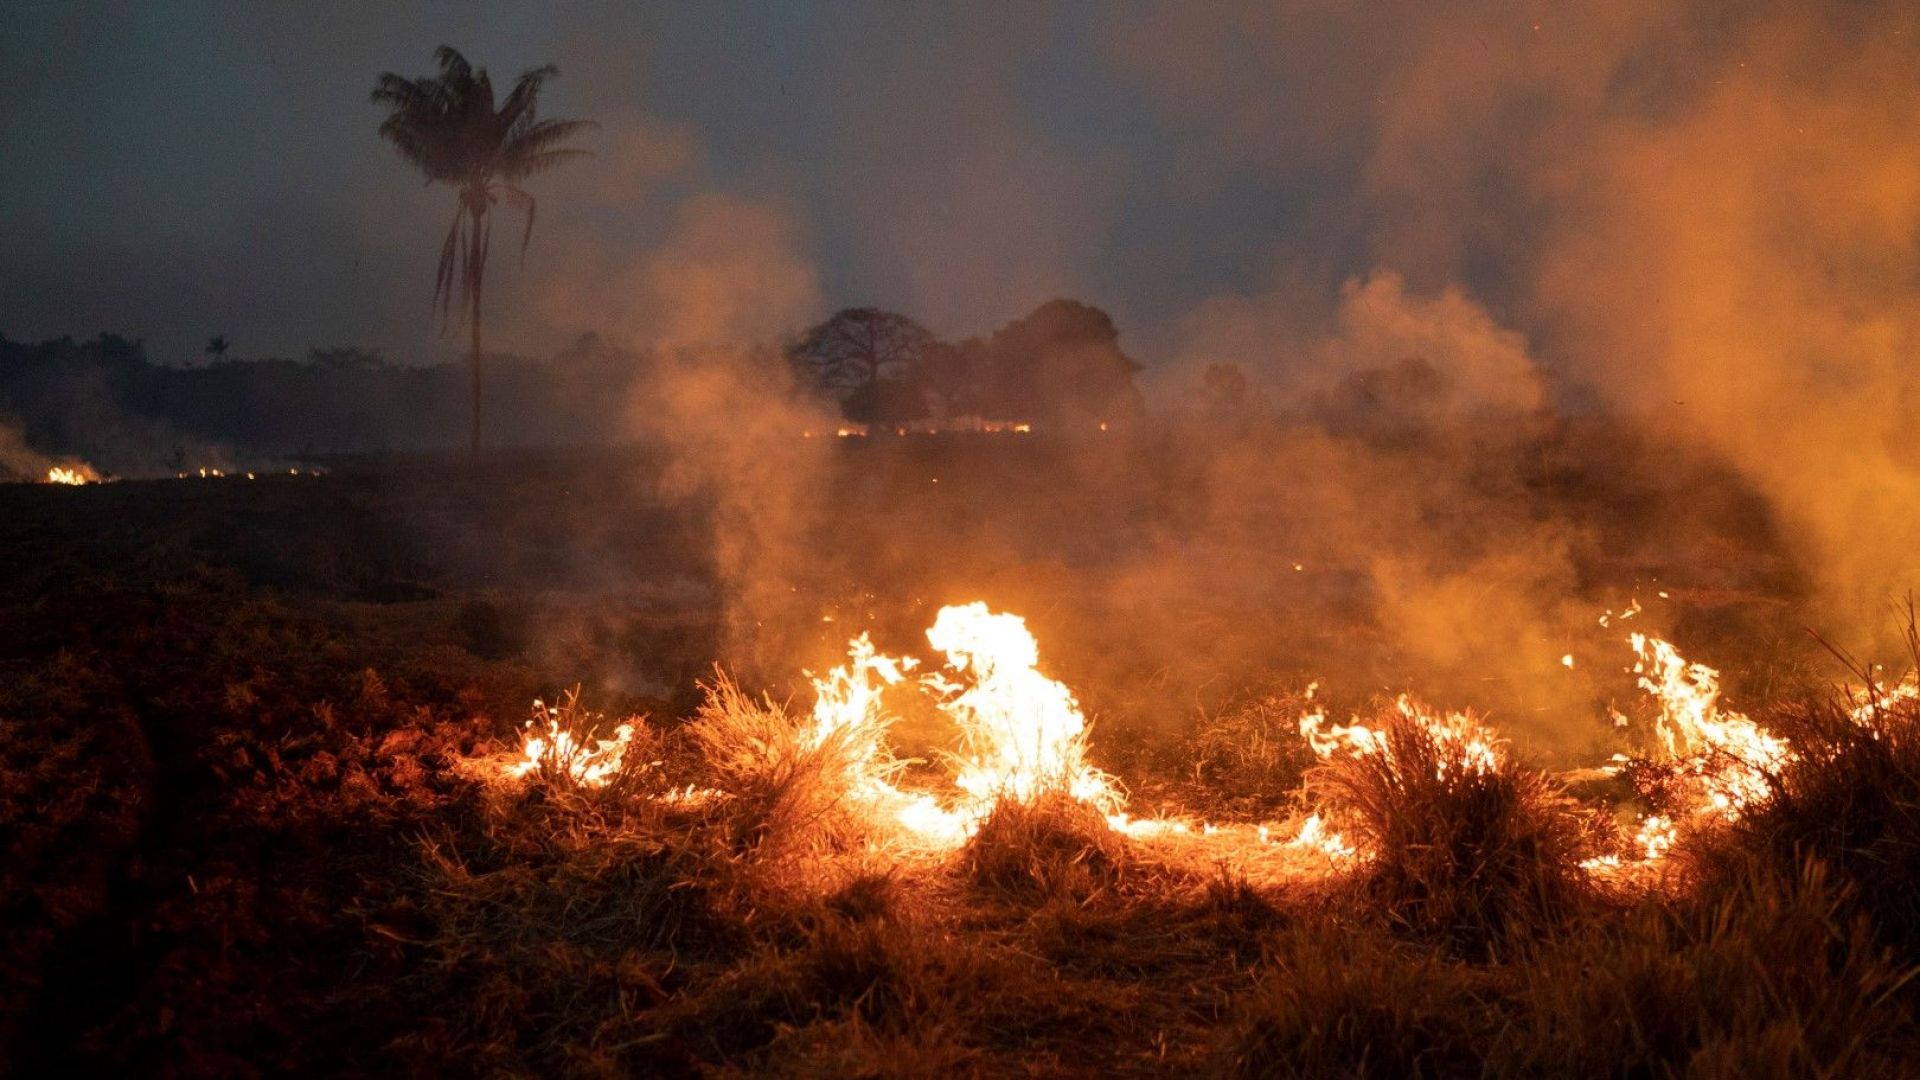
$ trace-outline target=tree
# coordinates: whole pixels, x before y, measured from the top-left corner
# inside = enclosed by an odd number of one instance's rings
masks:
[[[820,386],[844,392],[866,388],[884,378],[908,382],[935,341],[933,335],[910,317],[874,308],[848,308],[807,331],[788,351],[796,366],[811,374]]]
[[[979,378],[979,410],[998,419],[1026,418],[1068,427],[1130,421],[1142,410],[1141,396],[1132,379],[1139,366],[1118,347],[1118,330],[1103,310],[1075,301],[1056,298],[995,332],[968,366]]]
[[[530,177],[587,152],[562,145],[570,138],[593,125],[588,121],[537,118],[537,100],[544,82],[559,72],[550,64],[520,74],[504,101],[497,103],[487,69],[474,70],[460,52],[444,45],[434,53],[440,75],[411,80],[389,72],[379,78],[371,99],[390,110],[378,133],[432,183],[446,184],[457,192],[456,211],[440,252],[434,296],[435,311],[450,318],[457,292],[469,311],[471,332],[472,448],[476,456],[481,445],[481,318],[483,285],[491,238],[490,214],[500,201],[521,210],[525,218],[521,252],[523,260],[534,222],[537,202],[520,184]]]
[[[217,363],[223,360],[230,347],[228,340],[222,335],[217,335],[210,339],[204,350]]]

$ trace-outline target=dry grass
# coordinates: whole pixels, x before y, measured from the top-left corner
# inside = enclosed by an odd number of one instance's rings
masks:
[[[1005,799],[996,805],[960,853],[961,872],[976,886],[991,893],[1021,900],[1036,900],[1059,896],[1080,899],[1116,885],[1129,862],[1125,844],[1095,808],[1061,793],[1048,792],[1030,803]]]
[[[848,797],[858,777],[886,778],[897,769],[877,742],[878,734],[864,725],[852,725],[821,734],[804,718],[771,699],[749,695],[727,674],[717,671],[711,683],[704,684],[705,698],[685,732],[702,765],[705,782],[727,796],[726,826],[732,846],[741,851],[766,849],[766,854],[847,849],[872,837],[872,822],[851,804]]]
[[[564,691],[552,707],[536,701],[526,730],[541,740],[525,777],[534,788],[553,798],[590,797],[607,803],[630,804],[659,793],[664,785],[664,738],[640,716],[631,716],[617,724],[581,705],[578,685]]]
[[[1854,719],[1851,702],[1810,702],[1774,712],[1768,724],[1790,740],[1795,756],[1774,780],[1770,794],[1724,830],[1720,843],[1703,849],[1699,857],[1708,886],[1748,872],[1746,863],[1757,860],[1784,873],[1806,858],[1817,858],[1849,892],[1854,906],[1868,916],[1879,940],[1897,949],[1908,962],[1920,963],[1920,701],[1886,701]]]
[[[1384,738],[1384,752],[1336,755],[1308,775],[1309,788],[1369,855],[1355,881],[1366,901],[1399,930],[1447,942],[1474,955],[1485,955],[1513,936],[1549,928],[1578,910],[1593,895],[1590,883],[1579,863],[1593,852],[1593,829],[1580,811],[1543,772],[1522,766],[1503,754],[1492,765],[1477,763],[1458,740],[1439,738],[1430,726],[1398,710],[1386,710],[1374,726]]]
[[[1322,921],[1275,939],[1256,986],[1239,998],[1214,1052],[1213,1069],[1222,1076],[1240,1078],[1323,1077],[1413,1077],[1475,1074],[1485,1051],[1485,995],[1493,983],[1489,977],[1362,929]]]
[[[1585,922],[1513,963],[1513,1020],[1488,1049],[1495,1073],[1526,1075],[1677,1075],[1709,1077],[1911,1076],[1915,1034],[1908,986],[1913,974],[1877,949],[1864,922],[1847,915],[1848,895],[1816,861],[1791,870],[1753,864],[1717,896],[1644,903],[1621,917]]]
[[[1316,759],[1299,732],[1299,719],[1314,707],[1304,693],[1266,695],[1248,700],[1208,720],[1187,741],[1187,783],[1182,791],[1197,809],[1258,821],[1280,816],[1298,799],[1301,781]]]

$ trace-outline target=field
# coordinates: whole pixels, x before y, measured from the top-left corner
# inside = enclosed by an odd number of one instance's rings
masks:
[[[811,440],[804,468],[737,489],[681,480],[654,451],[338,461],[324,474],[0,487],[0,835],[5,837],[0,1039],[14,1072],[680,1074],[1898,1076],[1920,1069],[1913,1023],[1920,713],[1897,693],[1861,715],[1832,687],[1847,671],[1801,628],[1803,581],[1750,499],[1707,469],[1568,468],[1590,436],[1573,432],[1506,492],[1459,512],[1565,524],[1550,565],[1565,594],[1522,614],[1487,603],[1492,637],[1460,651],[1416,650],[1382,561],[1409,552],[1324,528],[1308,472],[1245,480],[1225,452],[1200,454],[1169,436],[1071,442],[977,436]],[[1176,835],[1129,831],[1042,781],[1028,799],[1001,798],[952,845],[905,840],[849,791],[848,771],[885,766],[856,740],[804,738],[814,687],[856,634],[934,664],[923,633],[944,606],[977,600],[1027,617],[1045,674],[1071,688],[1088,717],[1087,767],[1118,779],[1131,818],[1192,823]],[[1797,751],[1767,762],[1742,813],[1690,827],[1657,862],[1635,858],[1634,823],[1688,777],[1669,760],[1600,775],[1609,753],[1647,750],[1607,721],[1610,707],[1646,721],[1619,625],[1598,625],[1635,599],[1663,634],[1721,670],[1728,695]],[[561,732],[643,717],[603,786],[550,757],[513,776],[535,699]],[[933,709],[902,707],[883,754],[913,759],[887,781],[919,791],[939,784],[952,736]],[[1483,714],[1506,741],[1483,757],[1390,705],[1400,689]],[[1313,708],[1370,719],[1388,753],[1315,753],[1298,723]],[[1268,825],[1288,840],[1324,808],[1361,855],[1247,838]],[[1499,551],[1420,580],[1423,601],[1512,558]],[[1413,516],[1435,537],[1470,527],[1429,509]]]

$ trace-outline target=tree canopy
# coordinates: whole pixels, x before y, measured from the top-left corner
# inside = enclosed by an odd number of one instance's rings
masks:
[[[559,72],[550,64],[521,73],[504,100],[498,102],[487,69],[475,69],[459,51],[444,45],[434,53],[440,74],[411,80],[393,73],[381,75],[371,97],[389,110],[378,133],[431,182],[445,184],[457,191],[456,211],[442,245],[434,292],[435,311],[449,316],[458,293],[468,306],[471,320],[472,446],[477,453],[481,437],[481,297],[491,238],[490,211],[501,201],[523,212],[522,254],[530,241],[538,203],[521,185],[526,179],[587,152],[563,144],[592,125],[591,121],[538,118],[538,97],[545,82]]]

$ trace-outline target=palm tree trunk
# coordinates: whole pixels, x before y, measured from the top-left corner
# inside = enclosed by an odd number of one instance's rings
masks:
[[[471,453],[476,462],[480,454],[482,434],[482,383],[481,328],[482,293],[485,254],[482,215],[474,214],[472,221],[471,275],[470,290],[471,314],[471,354],[470,361],[472,401],[471,418]]]

